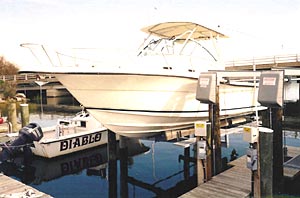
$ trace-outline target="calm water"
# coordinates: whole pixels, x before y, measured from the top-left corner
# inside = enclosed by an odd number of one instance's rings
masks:
[[[139,140],[141,144],[130,144],[128,151],[129,161],[122,163],[118,159],[116,170],[111,171],[116,174],[116,178],[113,182],[108,180],[109,171],[108,168],[107,151],[105,146],[95,148],[63,157],[52,159],[52,160],[34,157],[31,159],[18,158],[13,163],[4,163],[0,164],[0,170],[6,174],[54,197],[81,197],[109,197],[109,192],[118,197],[176,197],[195,187],[196,185],[195,167],[193,163],[185,164],[183,160],[179,160],[179,157],[184,155],[184,148],[175,145],[169,142],[160,142],[152,140]],[[230,160],[230,154],[234,148],[240,157],[245,154],[248,144],[242,140],[243,136],[240,132],[229,136],[230,143],[228,148],[222,148],[222,156]],[[50,113],[44,112],[43,116],[34,113],[31,115],[30,122],[36,122],[43,126],[55,125],[57,118],[67,118],[72,116],[66,113]],[[286,139],[287,144],[293,146],[300,146],[299,134],[291,131]],[[125,177],[121,172],[121,167],[128,165],[127,177],[125,172]],[[190,148],[190,154],[192,157],[193,152]]]

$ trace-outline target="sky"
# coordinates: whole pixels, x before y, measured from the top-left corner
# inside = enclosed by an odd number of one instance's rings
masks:
[[[156,0],[83,0],[0,0],[0,56],[4,56],[7,60],[21,67],[33,64],[33,58],[27,49],[20,47],[20,43],[35,43],[49,45],[56,47],[93,47],[106,48],[137,49],[145,35],[141,33],[140,28],[162,22],[173,21],[189,21],[201,24],[226,34],[229,38],[219,43],[224,59],[233,59],[282,54],[293,54],[300,53],[300,30],[298,21],[300,17],[300,0],[215,0],[166,0],[162,1]]]

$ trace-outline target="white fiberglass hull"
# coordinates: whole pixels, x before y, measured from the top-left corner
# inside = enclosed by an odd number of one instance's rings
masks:
[[[43,138],[38,142],[34,141],[34,146],[30,148],[35,155],[47,158],[51,158],[72,153],[83,150],[102,145],[107,143],[107,132],[106,128],[102,127],[104,128],[101,130],[90,131],[75,133],[70,135],[62,136],[55,138],[46,138],[48,139]]]
[[[69,73],[67,74],[56,74],[57,78],[86,109],[100,122],[109,129],[119,134],[127,136],[141,136],[156,132],[191,127],[193,123],[202,119],[207,119],[208,115],[208,105],[199,103],[195,98],[197,78],[176,76],[151,75],[143,74],[111,74],[107,73],[97,74]],[[224,85],[220,85],[220,112],[221,116],[228,117],[243,113],[255,111],[256,95],[253,87],[243,87]]]

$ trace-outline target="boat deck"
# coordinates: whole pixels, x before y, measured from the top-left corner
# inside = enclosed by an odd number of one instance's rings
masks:
[[[88,131],[84,128],[80,127],[66,127],[62,129],[61,132],[60,136],[67,136],[80,133]],[[49,139],[58,138],[58,136],[57,131],[53,128],[48,128],[47,130],[47,127],[43,134],[43,139]]]

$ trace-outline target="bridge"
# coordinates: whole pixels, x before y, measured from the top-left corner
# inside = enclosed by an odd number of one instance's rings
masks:
[[[285,69],[289,68],[290,69],[300,69],[300,54],[289,54],[285,55],[268,56],[258,57],[254,57],[250,59],[238,59],[225,62],[226,71],[227,70],[231,71],[244,70],[251,70],[253,71],[254,69],[259,70],[268,70],[274,68],[278,69],[280,68]]]
[[[0,80],[4,81],[13,81],[17,83],[18,84],[22,84],[26,83],[27,84],[34,83],[36,81],[41,81],[54,82],[58,82],[56,78],[52,75],[46,75],[28,74],[21,74],[17,75],[4,75],[0,76]]]
[[[7,82],[15,82],[17,85],[17,92],[23,92],[28,93],[28,91],[43,91],[47,97],[53,97],[67,95],[69,94],[67,90],[65,88],[55,77],[55,76],[49,74],[45,75],[31,74],[20,74],[18,75],[4,75],[0,76],[0,81]]]

